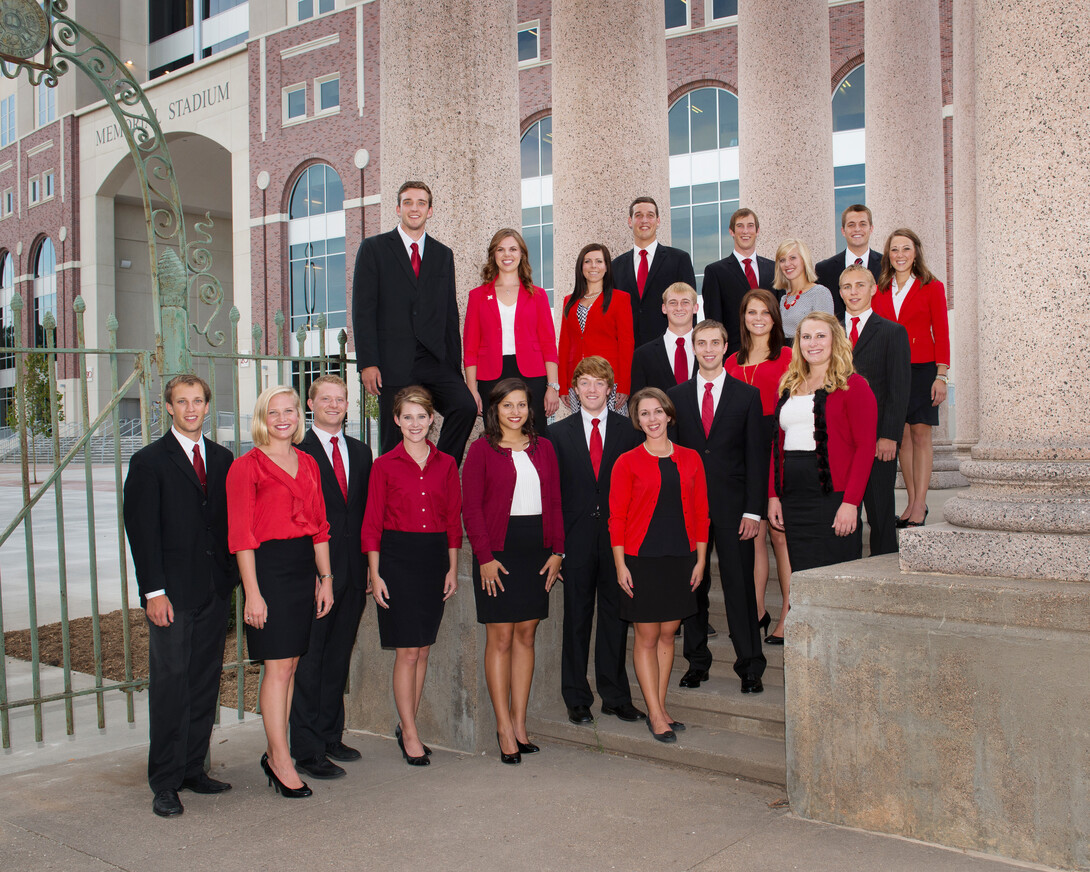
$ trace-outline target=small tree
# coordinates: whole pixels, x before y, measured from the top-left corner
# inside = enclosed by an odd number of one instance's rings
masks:
[[[35,441],[38,436],[52,437],[52,422],[50,404],[49,370],[46,355],[40,352],[27,354],[23,369],[24,394],[26,410],[25,424],[29,439],[28,446],[33,462],[33,481],[37,484],[36,452],[34,446]],[[17,391],[14,401],[9,407],[7,424],[14,429],[19,429],[24,417],[19,407],[19,396]],[[58,393],[57,400],[57,421],[64,421],[62,398]]]

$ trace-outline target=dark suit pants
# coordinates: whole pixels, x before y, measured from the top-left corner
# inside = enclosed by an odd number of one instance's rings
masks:
[[[736,520],[717,523],[713,521],[710,527],[708,556],[703,580],[697,589],[698,612],[683,622],[684,639],[683,654],[692,670],[709,670],[712,663],[712,656],[707,644],[712,545],[719,556],[719,569],[729,633],[736,655],[734,670],[740,676],[750,674],[762,676],[767,662],[763,653],[756,611],[756,599],[753,578],[754,556],[754,540],[740,541],[737,533],[741,518],[740,513]]]
[[[867,519],[871,528],[870,545],[871,556],[898,552],[898,543],[895,522],[895,496],[894,492],[897,468],[897,460],[881,461],[876,459],[873,464],[863,501]]]
[[[290,719],[290,751],[295,759],[304,759],[324,755],[326,744],[341,741],[344,724],[344,696],[351,656],[366,598],[363,587],[350,579],[338,585],[335,578],[334,604],[329,614],[320,619],[313,618],[308,650],[300,659],[296,672]]]
[[[597,627],[595,635],[595,676],[598,693],[605,705],[618,706],[632,701],[630,685],[625,666],[628,624],[619,617],[620,588],[617,582],[613,556],[603,535],[603,543],[590,558],[573,567],[565,563],[563,570],[564,613],[562,659],[562,695],[567,706],[592,705],[593,698],[587,676],[591,630],[597,600]]]
[[[160,628],[149,621],[149,695],[150,735],[148,765],[148,777],[151,790],[180,789],[183,779],[196,776],[203,772],[217,707],[227,627],[227,601],[211,591],[209,598],[201,607],[185,610],[175,609],[173,624]]]

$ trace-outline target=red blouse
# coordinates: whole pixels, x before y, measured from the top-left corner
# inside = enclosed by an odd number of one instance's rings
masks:
[[[294,447],[299,464],[296,476],[292,477],[256,447],[230,465],[226,483],[228,514],[228,546],[232,553],[255,549],[265,541],[311,536],[315,545],[330,539],[318,465],[314,458]]]
[[[785,346],[776,360],[767,360],[757,364],[738,365],[737,354],[728,355],[724,363],[724,367],[729,375],[759,389],[761,396],[763,415],[768,416],[774,414],[779,397],[779,382],[790,364],[792,357],[792,350]]]
[[[368,495],[361,536],[363,552],[379,551],[383,530],[406,532],[446,532],[449,548],[460,548],[462,543],[461,506],[461,491],[457,468],[453,457],[441,452],[428,440],[429,454],[423,470],[406,450],[403,442],[374,461],[370,475]]]

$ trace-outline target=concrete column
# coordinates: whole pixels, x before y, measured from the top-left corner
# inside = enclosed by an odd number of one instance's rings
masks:
[[[627,223],[628,205],[638,195],[650,195],[658,202],[662,221],[658,239],[669,243],[669,156],[666,57],[662,3],[657,0],[607,0],[591,5],[582,0],[554,0],[552,6],[553,102],[554,266],[557,305],[572,290],[576,256],[586,242],[604,242],[614,256],[633,244]]]
[[[827,0],[746,0],[738,9],[739,152],[740,204],[755,210],[760,218],[764,254],[771,256],[784,238],[800,238],[809,246],[816,261],[834,252],[834,185],[833,176],[829,12]]]

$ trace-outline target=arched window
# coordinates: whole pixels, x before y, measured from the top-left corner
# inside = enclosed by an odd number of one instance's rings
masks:
[[[689,252],[696,270],[697,290],[702,288],[703,267],[728,255],[732,249],[732,241],[728,231],[730,216],[739,206],[738,142],[738,98],[728,90],[716,87],[705,87],[687,93],[669,109],[671,210],[672,244]]]
[[[865,83],[864,65],[860,65],[850,72],[835,90],[832,98],[835,211],[834,219],[836,238],[840,239],[840,218],[842,210],[853,203],[865,203]]]
[[[56,319],[57,302],[56,251],[51,239],[46,237],[39,245],[34,258],[33,286],[34,300],[35,347],[46,347],[44,323],[46,313],[51,311]]]
[[[306,169],[295,184],[290,198],[288,227],[290,274],[290,328],[293,335],[300,326],[312,327],[314,315],[325,312],[328,328],[334,335],[347,325],[344,191],[338,173],[326,164],[315,164]],[[336,350],[335,342],[327,346],[331,352]]]
[[[10,253],[5,252],[0,255],[0,347],[14,348],[17,344],[14,323],[14,312],[11,305],[14,292],[14,266],[13,259]],[[7,370],[15,367],[14,353],[0,353],[0,370]],[[0,417],[0,427],[5,426],[6,417]]]
[[[522,233],[529,251],[534,282],[545,289],[551,303],[554,289],[553,265],[552,118],[548,116],[531,125],[521,139],[522,217]]]

